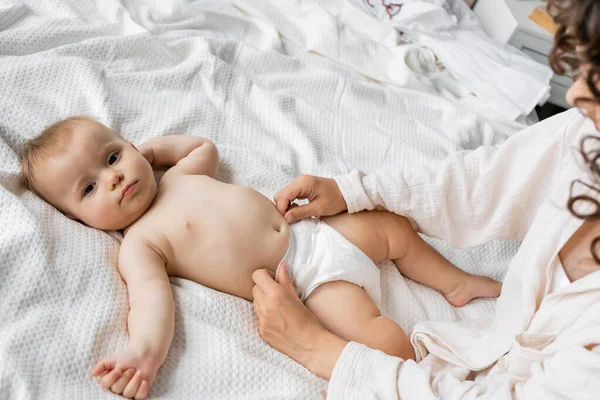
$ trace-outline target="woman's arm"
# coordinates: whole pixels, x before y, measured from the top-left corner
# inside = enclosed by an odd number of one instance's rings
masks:
[[[561,170],[562,159],[571,156],[571,142],[579,131],[583,118],[574,111],[546,120],[515,134],[499,147],[484,146],[472,151],[463,151],[452,154],[441,163],[416,165],[404,170],[362,175],[357,171],[331,179],[308,176],[300,176],[276,194],[275,201],[278,209],[290,221],[317,215],[330,215],[346,210],[355,212],[367,209],[383,208],[409,218],[416,228],[429,236],[444,239],[455,247],[473,247],[494,238],[517,240],[523,239],[542,201],[547,198]],[[287,209],[295,198],[310,200],[309,204]]]
[[[560,167],[563,157],[571,157],[570,140],[578,131],[579,124],[571,122],[580,115],[572,112],[539,123],[515,134],[499,147],[484,146],[471,151],[454,152],[441,163],[419,165],[402,171],[384,172],[363,176],[355,171],[335,179],[347,203],[349,212],[381,207],[408,217],[419,231],[429,236],[444,239],[455,247],[470,247],[479,245],[495,238],[514,240],[522,240],[527,232],[542,201],[547,198],[561,171]]]
[[[490,373],[485,379],[465,379],[472,371],[445,363],[442,359],[436,358],[432,366],[423,367],[411,360],[404,361],[357,343],[350,342],[343,351],[333,372],[328,388],[327,400],[401,399],[405,400],[454,399],[459,400],[463,399],[534,400],[540,399],[557,400],[565,400],[596,399],[600,390],[600,346],[589,349],[579,346],[572,347],[555,354],[541,363],[536,363],[531,366],[531,375],[525,379],[503,372]]]

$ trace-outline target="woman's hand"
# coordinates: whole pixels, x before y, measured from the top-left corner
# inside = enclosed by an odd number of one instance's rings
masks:
[[[252,278],[256,284],[253,289],[253,305],[259,320],[259,334],[269,345],[303,365],[314,373],[325,378],[329,379],[335,365],[347,342],[327,331],[313,314],[299,299],[287,272],[287,265],[282,264],[279,273],[278,282],[275,282],[269,270],[263,269],[258,270],[253,273]]]
[[[319,177],[308,175],[301,175],[295,179],[289,184],[278,192],[274,197],[275,204],[280,213],[285,216],[286,220],[290,223],[313,216],[327,216],[337,214],[347,209],[346,203],[338,186],[334,179]],[[289,208],[290,206],[295,199],[309,199],[309,204]]]

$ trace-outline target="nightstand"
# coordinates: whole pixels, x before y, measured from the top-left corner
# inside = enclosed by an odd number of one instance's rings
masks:
[[[553,35],[540,27],[528,18],[533,9],[538,6],[544,5],[544,1],[534,0],[478,0],[473,10],[486,33],[491,37],[503,43],[507,43],[522,51],[538,62],[548,65],[548,57],[553,41]],[[565,99],[565,93],[573,81],[567,77],[554,75],[551,81],[551,88],[549,102],[565,108],[570,108]]]

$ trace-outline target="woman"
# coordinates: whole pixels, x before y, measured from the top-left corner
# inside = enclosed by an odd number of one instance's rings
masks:
[[[578,108],[541,122],[514,135],[499,148],[483,147],[476,150],[452,154],[434,171],[427,165],[404,172],[384,173],[363,176],[356,172],[330,179],[305,176],[298,178],[276,195],[277,206],[290,221],[317,215],[332,215],[347,209],[350,213],[380,206],[409,217],[425,235],[444,239],[457,248],[476,246],[494,238],[522,240],[522,245],[510,265],[494,317],[462,322],[423,322],[416,326],[411,338],[420,362],[401,360],[338,337],[326,331],[298,299],[286,273],[281,273],[277,283],[265,270],[255,271],[254,305],[258,316],[261,336],[273,347],[301,363],[316,374],[329,379],[328,399],[391,399],[468,398],[507,399],[600,398],[600,222],[599,191],[595,188],[600,182],[600,19],[600,0],[548,0],[549,8],[559,26],[551,54],[551,65],[556,72],[563,73],[570,68],[579,74],[567,94],[567,101]],[[295,198],[309,198],[309,205],[286,209]]]

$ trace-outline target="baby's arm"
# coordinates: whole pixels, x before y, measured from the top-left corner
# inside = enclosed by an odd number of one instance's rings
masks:
[[[158,370],[166,358],[174,333],[174,304],[169,280],[165,267],[165,259],[161,252],[145,239],[129,235],[124,239],[119,256],[119,270],[128,287],[130,307],[128,319],[129,342],[127,348],[98,362],[92,373],[93,376],[103,375],[100,380],[101,387],[108,388],[115,393],[128,397],[142,398],[146,396]]]
[[[203,138],[191,136],[173,135],[153,138],[142,144],[139,148],[140,152],[144,155],[153,166],[174,167],[180,172],[186,174],[203,175],[207,175],[213,178],[217,175],[219,158],[217,148],[210,140]]]

